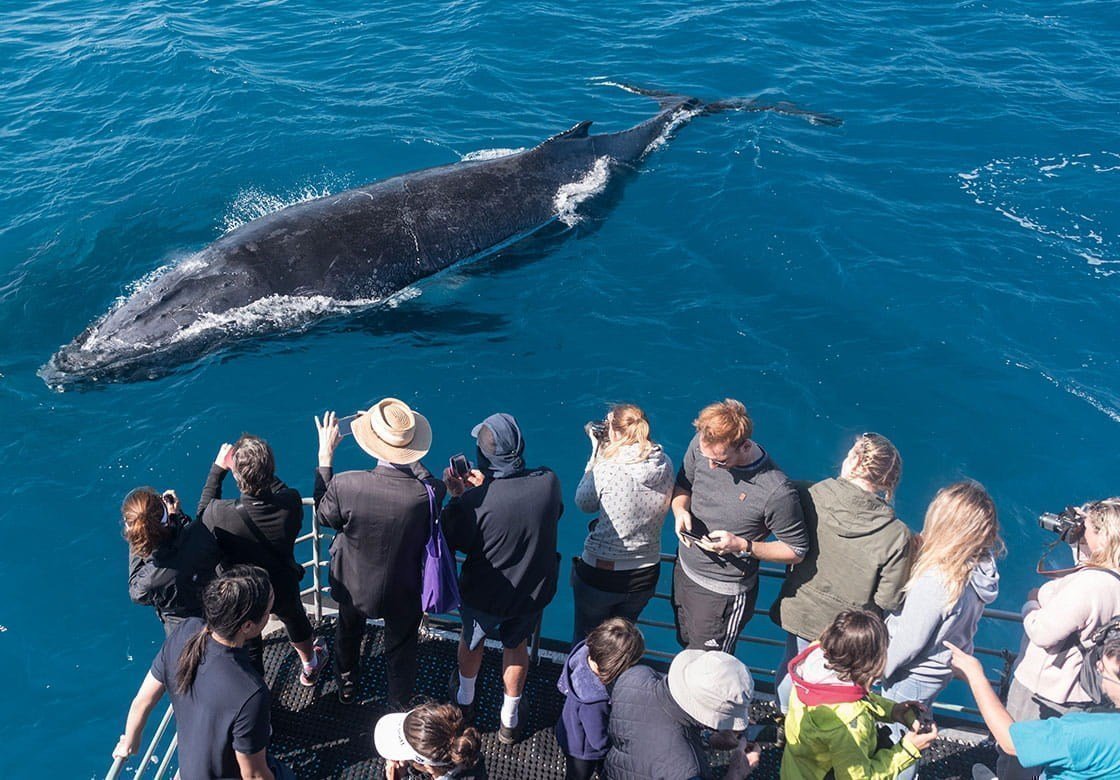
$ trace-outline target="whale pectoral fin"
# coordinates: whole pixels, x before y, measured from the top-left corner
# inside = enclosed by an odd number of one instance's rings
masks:
[[[565,139],[580,139],[588,137],[588,130],[592,124],[592,120],[585,120],[575,125],[571,128],[548,139],[550,141]]]

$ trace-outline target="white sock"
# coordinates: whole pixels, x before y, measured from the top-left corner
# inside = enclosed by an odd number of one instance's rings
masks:
[[[467,677],[460,673],[459,678],[459,685],[457,695],[457,700],[459,704],[468,705],[472,703],[475,695],[475,684],[478,677]]]
[[[503,702],[500,716],[502,725],[508,728],[515,728],[518,724],[518,708],[521,697],[512,697],[503,693]]]

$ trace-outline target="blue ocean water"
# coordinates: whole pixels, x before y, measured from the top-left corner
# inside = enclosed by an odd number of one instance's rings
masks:
[[[129,700],[161,638],[153,614],[128,602],[118,500],[135,484],[175,487],[192,507],[218,444],[252,430],[274,443],[282,477],[308,491],[315,462],[313,414],[328,408],[348,411],[386,394],[404,398],[432,419],[432,469],[471,445],[469,427],[491,411],[512,411],[525,426],[529,461],[554,467],[570,499],[587,455],[581,425],[611,401],[632,400],[649,410],[655,435],[678,461],[700,406],[730,394],[748,403],[759,439],[794,478],[815,479],[834,473],[854,434],[875,429],[896,441],[906,462],[897,509],[916,528],[936,488],[965,474],[983,481],[997,499],[1009,546],[999,607],[1018,608],[1047,535],[1035,526],[1037,512],[1116,493],[1115,445],[1120,417],[1116,311],[1120,290],[1119,24],[1107,4],[1088,2],[827,3],[498,2],[33,2],[14,0],[0,15],[0,414],[2,463],[0,653],[7,688],[0,704],[0,777],[94,777],[105,770]],[[653,103],[601,83],[624,80],[709,97],[785,98],[845,118],[836,130],[766,113],[699,117],[566,235],[531,240],[500,255],[419,285],[394,306],[215,355],[164,379],[59,394],[35,376],[39,366],[144,276],[197,250],[238,224],[287,204],[488,149],[527,147],[586,118],[600,131],[620,129],[651,115]],[[564,636],[570,625],[570,596],[563,590],[546,616],[546,633]],[[563,552],[577,552],[586,520],[572,506],[564,519]],[[338,454],[340,467],[363,467],[362,454],[349,444]],[[1014,644],[1015,632],[995,630],[989,642]]]

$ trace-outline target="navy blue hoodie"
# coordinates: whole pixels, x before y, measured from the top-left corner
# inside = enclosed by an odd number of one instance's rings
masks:
[[[607,688],[590,667],[588,662],[589,652],[584,641],[571,650],[556,686],[566,698],[556,729],[556,739],[562,751],[570,757],[590,761],[604,759],[609,749],[608,725],[610,713],[610,695]]]

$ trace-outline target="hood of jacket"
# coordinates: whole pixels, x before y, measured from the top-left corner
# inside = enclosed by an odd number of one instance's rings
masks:
[[[584,704],[590,704],[609,701],[610,697],[608,690],[599,678],[591,669],[589,663],[589,651],[585,642],[581,642],[570,653],[558,682],[557,687],[563,695],[572,697]]]
[[[828,667],[824,653],[819,644],[813,643],[789,662],[789,676],[800,701],[808,707],[824,704],[837,704],[855,702],[864,698],[867,692],[860,686],[852,682],[841,680],[833,670]]]
[[[879,497],[842,478],[829,478],[813,485],[810,490],[819,525],[827,527],[839,536],[847,538],[862,538],[876,533],[897,519],[892,507]]]
[[[999,590],[999,576],[997,567],[992,555],[984,555],[973,569],[968,586],[974,591],[984,605],[989,605],[997,598]]]
[[[631,444],[620,447],[615,457],[622,468],[636,481],[646,487],[655,490],[661,490],[674,479],[675,475],[671,462],[659,445],[653,445],[644,458],[640,458],[640,446],[636,444]]]

